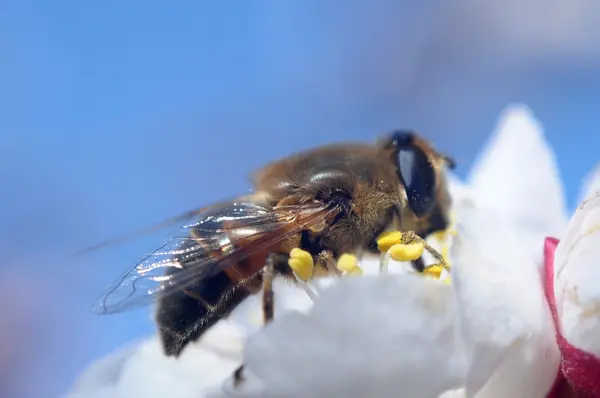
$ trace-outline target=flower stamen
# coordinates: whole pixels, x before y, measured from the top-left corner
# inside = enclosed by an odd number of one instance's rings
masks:
[[[443,265],[439,264],[433,264],[424,269],[425,270],[421,273],[425,276],[432,277],[430,278],[436,279],[440,279],[442,273],[445,269]]]
[[[288,262],[288,264],[296,276],[301,280],[305,282],[312,277],[314,270],[314,260],[311,254],[303,249],[295,248],[290,251]]]
[[[441,254],[427,243],[424,239],[419,236],[413,231],[392,231],[381,234],[377,241],[378,248],[383,253],[380,262],[380,273],[387,273],[390,257],[396,261],[414,261],[422,257],[425,250],[434,257],[437,263],[425,267],[422,275],[439,279],[445,274],[449,273],[450,267],[447,260],[448,256],[448,247],[445,248],[445,253]],[[448,231],[443,231],[436,236],[443,238],[447,237]]]
[[[363,274],[363,269],[359,266],[357,256],[350,254],[342,254],[339,258],[337,262],[337,268],[342,272],[347,275],[355,275],[359,276]]]
[[[424,242],[419,241],[415,241],[407,244],[399,243],[394,245],[390,247],[388,251],[390,254],[391,258],[397,261],[414,261],[418,259],[423,255],[425,247]]]

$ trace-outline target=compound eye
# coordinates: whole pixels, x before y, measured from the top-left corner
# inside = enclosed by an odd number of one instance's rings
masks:
[[[399,146],[398,151],[398,158],[399,176],[407,195],[408,203],[415,215],[420,218],[427,214],[435,206],[435,192],[436,174],[433,166],[424,151],[417,146],[409,144],[405,146]]]

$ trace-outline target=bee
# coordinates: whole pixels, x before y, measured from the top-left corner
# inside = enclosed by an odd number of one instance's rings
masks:
[[[444,167],[455,167],[452,159],[436,151],[430,143],[412,131],[399,130],[387,134],[375,143],[343,143],[333,144],[294,154],[266,165],[252,176],[253,193],[187,213],[173,220],[185,225],[182,230],[124,274],[97,302],[96,311],[103,314],[120,312],[157,301],[155,320],[166,356],[178,357],[187,345],[197,340],[218,321],[226,317],[246,298],[261,291],[264,321],[269,322],[273,316],[273,300],[272,281],[276,276],[296,280],[288,262],[292,249],[299,248],[313,255],[316,274],[326,275],[337,274],[335,262],[343,253],[377,253],[377,237],[387,230],[412,230],[422,237],[447,228],[450,200],[443,172]],[[423,270],[423,264],[416,261],[415,268]]]

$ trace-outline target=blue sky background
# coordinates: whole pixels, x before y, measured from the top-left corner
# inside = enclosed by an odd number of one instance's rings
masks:
[[[27,384],[31,396],[55,396],[64,390],[87,362],[153,330],[149,309],[105,318],[88,313],[89,303],[122,271],[156,243],[148,237],[69,264],[58,256],[109,237],[138,228],[178,213],[249,189],[247,173],[267,161],[300,149],[338,140],[370,140],[393,127],[417,128],[462,162],[458,171],[463,176],[493,128],[504,105],[516,101],[528,104],[545,126],[547,137],[557,154],[571,206],[575,204],[581,178],[597,163],[599,144],[597,106],[600,99],[599,5],[582,2],[507,1],[501,10],[495,5],[472,7],[468,0],[460,0],[451,6],[436,2],[401,1],[329,2],[306,1],[202,2],[185,0],[175,3],[152,1],[105,2],[6,0],[0,6],[0,150],[0,183],[4,192],[0,207],[0,246],[6,254],[0,265],[4,293],[21,290],[22,296],[9,298],[0,313],[8,326],[19,319],[24,332],[16,333],[14,346],[31,346],[41,359],[31,363],[24,347],[24,366],[14,368],[39,381]]]

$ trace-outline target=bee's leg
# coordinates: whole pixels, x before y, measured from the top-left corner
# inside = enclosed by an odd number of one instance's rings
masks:
[[[273,280],[279,276],[293,278],[293,273],[288,264],[289,255],[281,253],[273,252],[267,256],[262,273],[262,307],[264,323],[266,324],[272,320],[274,315],[274,303]]]
[[[438,262],[434,264],[426,267],[423,261],[421,256],[412,263],[415,264],[419,260],[421,260],[420,264],[423,264],[423,269],[419,271],[424,273],[433,269],[442,269],[449,270],[450,266],[447,261],[445,257],[434,248],[429,245],[423,238],[418,235],[413,231],[408,231],[403,234],[403,242],[409,244],[413,242],[420,242],[423,244],[423,248]]]
[[[273,320],[274,312],[274,295],[272,283],[275,276],[275,253],[270,253],[267,257],[265,266],[263,272],[262,284],[263,290],[262,303],[262,307],[264,323],[266,324]]]
[[[239,387],[239,386],[244,380],[243,374],[242,374],[244,369],[244,365],[242,364],[234,371],[233,376],[233,383],[234,387]]]
[[[388,262],[392,256],[399,261],[411,261],[412,265],[419,271],[424,273],[433,269],[444,269],[449,270],[449,265],[443,256],[437,250],[432,247],[421,237],[413,231],[403,231],[405,232],[395,233],[385,237],[380,238],[379,243],[384,246],[389,247],[382,255],[380,263],[380,269],[382,273],[387,272]],[[426,267],[421,255],[426,251],[433,256],[437,263]]]
[[[318,260],[318,264],[324,266],[328,271],[331,275],[341,276],[341,271],[337,267],[335,261],[334,253],[328,250],[324,250],[319,253],[317,260]]]
[[[448,213],[445,209],[445,206],[441,206],[439,201],[438,203],[430,213],[428,218],[428,222],[422,225],[418,228],[414,230],[414,235],[425,240],[434,234],[446,232],[450,225],[450,218]],[[419,258],[411,263],[417,272],[422,272],[427,268],[422,258]]]
[[[411,262],[414,269],[418,272],[423,272],[425,269],[425,265],[424,261],[422,257],[419,258]]]
[[[272,321],[274,316],[274,300],[273,281],[277,274],[288,276],[292,275],[291,270],[287,263],[288,256],[280,253],[270,253],[267,257],[265,266],[262,273],[262,284],[263,290],[262,303],[262,307],[264,323],[266,324]],[[239,386],[244,380],[243,374],[244,365],[242,364],[233,372],[233,383],[235,387]]]

